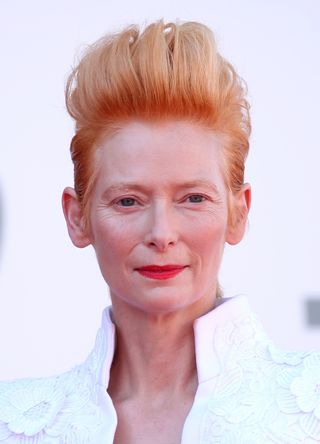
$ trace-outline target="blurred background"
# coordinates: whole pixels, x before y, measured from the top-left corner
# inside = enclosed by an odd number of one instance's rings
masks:
[[[45,2],[38,0],[2,0],[0,4],[0,49],[1,59],[0,80],[1,112],[0,163],[0,380],[26,376],[45,376],[66,370],[85,359],[92,348],[103,307],[108,304],[108,291],[100,275],[92,249],[77,250],[71,243],[66,232],[60,201],[63,187],[72,184],[72,165],[69,156],[69,145],[73,132],[73,123],[66,112],[64,102],[64,86],[71,67],[85,46],[103,35],[132,23],[143,24],[161,18],[170,21],[175,19],[201,21],[214,30],[222,54],[230,60],[248,84],[252,109],[253,131],[246,175],[253,188],[253,200],[249,226],[245,239],[239,246],[226,248],[220,279],[226,296],[245,294],[260,317],[270,337],[281,347],[288,349],[320,348],[320,221],[319,176],[320,154],[319,130],[320,76],[320,0],[167,0],[156,2],[141,0],[76,0]]]

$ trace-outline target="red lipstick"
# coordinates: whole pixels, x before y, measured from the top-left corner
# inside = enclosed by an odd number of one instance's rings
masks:
[[[145,277],[149,277],[148,278],[161,280],[173,278],[181,272],[182,272],[185,267],[184,265],[179,265],[169,264],[167,265],[160,266],[156,265],[149,265],[141,267],[136,269],[139,273]]]

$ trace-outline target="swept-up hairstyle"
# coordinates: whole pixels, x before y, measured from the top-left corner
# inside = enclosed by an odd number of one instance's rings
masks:
[[[244,165],[249,146],[250,125],[249,108],[246,98],[246,87],[230,63],[219,54],[212,31],[203,24],[192,22],[165,24],[162,20],[151,24],[141,31],[137,25],[130,26],[118,33],[107,35],[90,46],[68,79],[66,90],[66,99],[67,109],[76,122],[75,134],[71,142],[71,153],[74,166],[74,179],[76,192],[85,214],[90,202],[90,193],[95,180],[95,171],[93,159],[94,152],[100,139],[130,119],[186,119],[200,124],[220,134],[223,142],[225,168],[224,175],[227,186],[232,193],[239,190],[244,180]]]

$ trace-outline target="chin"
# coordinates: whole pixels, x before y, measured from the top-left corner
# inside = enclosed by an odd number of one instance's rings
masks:
[[[143,311],[152,315],[160,315],[171,314],[176,313],[180,311],[182,312],[196,307],[200,300],[195,298],[190,295],[182,295],[182,291],[175,293],[166,292],[166,294],[154,294],[150,296],[139,301],[140,303],[135,306]]]
[[[173,313],[186,308],[195,304],[197,300],[189,294],[183,294],[183,291],[179,290],[171,291],[167,288],[162,288],[158,287],[148,291],[139,293],[138,295],[133,295],[130,299],[112,295],[112,299],[113,305],[117,305],[118,303],[125,304],[127,307],[147,313],[151,315],[161,315]]]
[[[151,315],[159,315],[172,314],[185,309],[188,305],[181,304],[181,302],[180,302],[169,300],[169,298],[164,298],[166,299],[158,299],[151,301],[146,301],[146,303],[138,307],[139,308],[146,313],[150,314]]]

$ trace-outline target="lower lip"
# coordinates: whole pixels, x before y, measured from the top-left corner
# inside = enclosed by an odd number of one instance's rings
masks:
[[[183,268],[174,269],[170,270],[158,271],[154,271],[138,269],[137,271],[143,276],[148,278],[160,280],[164,280],[172,278],[176,276],[184,270],[184,266]]]

